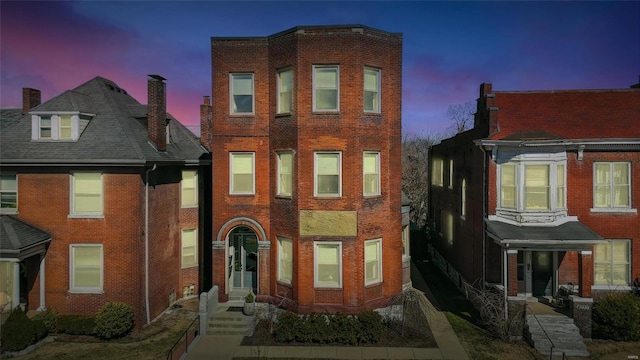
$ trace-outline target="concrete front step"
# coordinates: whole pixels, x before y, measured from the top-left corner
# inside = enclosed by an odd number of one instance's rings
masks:
[[[210,335],[252,335],[255,327],[255,315],[247,316],[240,312],[232,311],[234,312],[227,311],[228,306],[223,306],[212,316],[208,319],[207,334]]]
[[[525,337],[530,344],[541,354],[547,356],[553,352],[553,356],[561,356],[564,352],[565,356],[582,357],[588,357],[589,355],[587,348],[577,326],[573,323],[573,319],[564,316],[548,315],[529,315],[526,320]]]

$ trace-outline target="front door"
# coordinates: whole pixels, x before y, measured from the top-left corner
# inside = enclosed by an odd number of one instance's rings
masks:
[[[252,290],[254,294],[257,293],[257,281],[258,255],[257,236],[252,230],[246,227],[240,227],[233,230],[229,236],[229,252],[230,288],[235,289]]]
[[[540,251],[536,252],[532,252],[532,266],[533,270],[532,275],[532,288],[533,296],[537,297],[542,296],[548,296],[552,295],[553,273],[553,253],[548,251]]]

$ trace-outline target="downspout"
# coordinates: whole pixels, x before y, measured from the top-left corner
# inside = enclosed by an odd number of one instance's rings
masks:
[[[486,176],[487,168],[487,155],[485,150],[483,146],[479,146],[483,154],[483,160],[482,183],[482,210],[483,216],[482,220],[483,224],[482,225],[483,229],[482,234],[482,289],[484,290],[486,286],[486,239],[485,220],[487,217],[487,194],[488,192]]]
[[[145,175],[145,306],[147,325],[150,323],[149,296],[149,190],[149,173],[156,170],[157,164],[154,163],[152,168],[146,170]]]
[[[508,320],[508,276],[507,272],[508,268],[507,269],[508,263],[508,258],[507,247],[506,247],[504,248],[503,249],[503,258],[504,256],[503,265],[503,272],[504,294],[504,312],[505,320]]]

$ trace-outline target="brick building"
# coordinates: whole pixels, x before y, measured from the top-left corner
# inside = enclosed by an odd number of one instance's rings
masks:
[[[137,326],[145,325],[180,297],[199,293],[201,276],[198,264],[211,264],[199,245],[203,232],[200,207],[207,203],[204,199],[206,191],[197,191],[210,173],[210,159],[197,138],[166,112],[166,86],[163,77],[152,75],[148,82],[148,105],[142,105],[112,81],[98,77],[41,104],[40,91],[33,89],[23,89],[24,109],[2,109],[0,155],[1,176],[0,269],[0,301],[6,309],[20,305],[31,310],[54,309],[63,314],[95,314],[107,301],[121,301],[134,306]]]
[[[213,155],[213,284],[219,286],[220,301],[239,299],[251,291],[257,294],[258,301],[274,301],[300,312],[321,311],[355,312],[363,309],[383,306],[405,286],[410,286],[408,250],[403,254],[401,199],[401,84],[402,36],[358,25],[297,27],[266,37],[236,38],[212,38],[212,106],[207,98],[201,108],[201,140]]]
[[[640,88],[608,90],[530,91],[493,91],[491,84],[482,84],[473,128],[443,141],[431,149],[429,225],[431,229],[431,250],[438,264],[460,287],[465,282],[479,286],[495,284],[514,302],[531,297],[552,298],[562,289],[574,289],[575,312],[586,311],[590,320],[590,305],[594,299],[611,291],[628,290],[640,273],[640,219],[637,209],[640,198],[640,128]],[[580,329],[590,338],[590,325]]]

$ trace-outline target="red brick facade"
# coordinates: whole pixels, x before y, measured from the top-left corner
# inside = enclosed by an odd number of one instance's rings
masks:
[[[201,235],[199,199],[192,207],[181,207],[182,170],[201,171],[199,166],[187,166],[184,159],[175,159],[173,150],[169,148],[185,138],[193,144],[181,144],[183,153],[193,155],[192,165],[207,165],[197,163],[202,151],[195,136],[181,133],[177,123],[172,125],[173,144],[166,144],[168,123],[166,111],[164,82],[159,77],[149,80],[150,107],[148,113],[156,112],[148,120],[157,124],[155,130],[147,132],[146,125],[127,135],[132,137],[143,133],[135,146],[139,154],[146,152],[152,158],[162,149],[162,156],[171,161],[135,159],[42,160],[26,158],[33,163],[29,166],[20,165],[21,159],[3,158],[2,173],[15,177],[17,202],[14,208],[5,208],[3,199],[2,214],[14,217],[50,235],[50,240],[42,252],[35,254],[27,249],[20,251],[17,259],[20,263],[19,290],[11,294],[30,310],[53,309],[62,314],[94,315],[107,302],[118,301],[134,306],[136,326],[141,327],[159,315],[181,297],[199,294],[201,284],[198,264],[182,268],[182,229],[194,229]],[[101,286],[80,285],[73,289],[72,245],[101,245],[101,260],[98,267],[101,274]],[[101,185],[91,187],[100,189],[101,208],[90,213],[74,213],[74,175],[80,172],[101,173]],[[59,153],[73,146],[84,149],[95,147],[99,149],[106,144],[105,157],[119,150],[108,147],[117,139],[104,139],[87,128],[76,143],[69,141],[57,143],[48,139],[32,145],[50,148]],[[135,105],[146,113],[147,107],[136,102],[114,84],[106,79],[97,78],[85,84],[84,91],[106,104],[116,96],[128,96],[124,99],[132,109]],[[93,111],[92,127],[99,129],[103,122],[125,114]],[[31,115],[27,115],[14,125],[30,131],[16,132],[16,137],[31,132]],[[48,108],[49,104],[44,102],[45,110],[54,114],[67,109]],[[129,117],[122,120],[138,124],[136,119]],[[85,147],[80,143],[88,140],[95,142]],[[3,253],[0,257],[7,261],[7,255]],[[32,88],[24,93],[35,93]]]
[[[202,106],[202,129],[211,129],[211,142],[203,144],[213,151],[213,234],[214,238],[213,265],[214,284],[220,287],[221,301],[228,301],[231,290],[228,267],[229,233],[241,226],[249,227],[258,236],[259,261],[256,287],[259,301],[278,301],[282,297],[289,299],[287,306],[302,312],[327,310],[353,312],[366,308],[382,306],[402,289],[402,263],[400,177],[401,117],[401,36],[360,26],[298,27],[263,38],[212,38],[212,73],[213,107],[212,126],[207,119],[207,106]],[[300,211],[354,212],[356,216],[354,236],[301,235]],[[332,241],[341,243],[342,287],[329,289],[314,286],[314,242]],[[314,196],[314,154],[318,151],[340,151],[342,158],[341,176],[342,192],[340,197],[324,198]],[[313,65],[339,65],[339,112],[313,112]],[[255,152],[255,194],[230,195],[230,152]],[[230,115],[230,74],[237,72],[252,73],[254,81],[254,113],[249,116]],[[364,240],[382,238],[382,282],[368,287],[364,286]],[[381,196],[363,197],[363,151],[380,151]],[[364,70],[366,66],[380,69],[381,112],[364,113]],[[277,196],[278,151],[291,151],[293,155],[292,196]],[[291,284],[278,282],[278,236],[293,240],[293,278]],[[292,111],[282,114],[277,114],[278,94],[277,81],[278,69],[292,69],[293,79]]]
[[[553,296],[561,285],[574,284],[580,296],[590,298],[614,290],[628,290],[640,273],[640,218],[637,211],[640,198],[640,145],[640,128],[635,123],[640,116],[640,93],[638,89],[519,92],[494,92],[490,84],[481,84],[474,128],[445,140],[431,149],[432,160],[443,159],[445,186],[430,185],[430,212],[431,242],[434,250],[468,283],[506,284],[510,295],[524,295],[530,292],[523,288],[522,272],[526,263],[522,258],[538,252],[549,252],[552,265],[545,294]],[[565,168],[565,203],[552,212],[522,211],[514,217],[500,205],[500,167],[507,162],[530,164],[559,164]],[[491,220],[528,227],[534,232],[541,221],[551,227],[574,221],[591,230],[596,236],[559,242],[550,237],[546,245],[511,242],[499,237],[487,227]],[[595,205],[595,163],[628,164],[629,171],[621,176],[630,182],[622,190],[629,190],[629,204],[602,210]],[[604,260],[605,253],[597,254],[595,243],[603,244],[611,240],[623,240],[629,244],[628,268],[614,276],[621,276],[625,284],[604,284],[602,279],[596,280],[596,259]],[[440,235],[442,226],[441,209],[454,213],[454,245],[449,245]],[[466,217],[461,216],[461,183],[464,178],[467,185]],[[454,186],[448,187],[449,160],[453,160]],[[516,189],[524,184],[524,169],[517,177]],[[508,256],[508,265],[504,268],[504,256]]]

